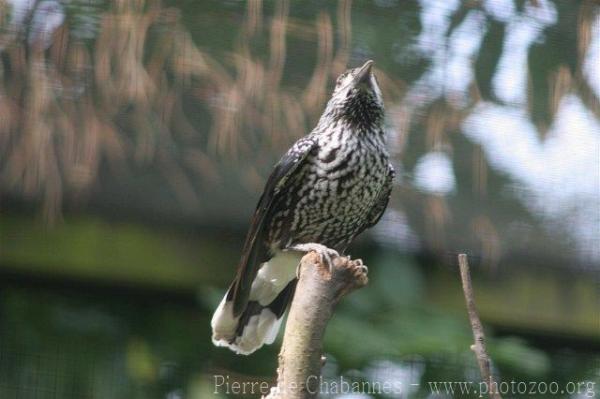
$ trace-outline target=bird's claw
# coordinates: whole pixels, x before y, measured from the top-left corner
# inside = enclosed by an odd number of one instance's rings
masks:
[[[325,264],[328,268],[329,274],[333,273],[333,268],[334,266],[333,259],[339,257],[339,253],[336,251],[325,247],[325,250],[321,252],[317,251],[318,256],[319,254],[321,264]]]
[[[290,249],[299,251],[308,252],[313,251],[317,253],[319,257],[320,262],[328,267],[329,272],[332,273],[333,269],[333,258],[339,257],[339,253],[335,250],[329,248],[321,244],[315,243],[307,243],[305,244],[299,244],[292,247]],[[296,274],[299,279],[300,271],[300,264],[296,270]]]
[[[353,263],[353,267],[361,273],[367,275],[368,273],[368,268],[365,264],[364,266],[362,259],[357,259],[350,262],[352,262]]]
[[[368,281],[368,269],[366,265],[364,265],[361,259],[356,259],[347,263],[348,270],[352,275],[355,280],[355,283],[358,287],[366,285]]]

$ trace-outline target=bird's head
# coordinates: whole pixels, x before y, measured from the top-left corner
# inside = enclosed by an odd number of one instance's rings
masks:
[[[337,78],[335,87],[332,95],[328,103],[323,116],[328,119],[342,120],[347,123],[354,125],[358,127],[368,128],[372,126],[377,126],[383,121],[384,109],[382,95],[375,76],[372,72],[373,61],[369,60],[360,67],[350,69],[343,73]]]

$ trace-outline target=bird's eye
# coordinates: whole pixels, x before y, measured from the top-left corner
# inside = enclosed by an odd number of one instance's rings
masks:
[[[344,80],[345,78],[348,74],[348,72],[344,72],[337,78],[336,83],[336,87],[340,86],[340,85]]]

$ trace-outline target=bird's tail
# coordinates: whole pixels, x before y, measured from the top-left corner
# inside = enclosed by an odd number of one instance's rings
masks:
[[[264,292],[265,287],[253,284],[250,299],[242,313],[238,317],[234,315],[232,299],[228,292],[220,303],[213,316],[211,324],[213,334],[211,339],[215,345],[228,347],[238,354],[248,355],[266,344],[270,344],[275,340],[282,321],[283,316],[294,293],[297,280],[293,279],[271,300],[266,304],[260,299],[252,300],[257,297],[257,293]]]

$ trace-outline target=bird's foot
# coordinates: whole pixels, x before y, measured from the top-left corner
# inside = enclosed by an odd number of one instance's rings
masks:
[[[353,261],[355,263],[355,267],[359,269],[364,275],[368,274],[368,268],[365,264],[364,266],[362,259],[357,259]]]
[[[315,251],[319,256],[320,262],[324,264],[328,267],[330,274],[333,270],[333,259],[340,256],[338,252],[321,244],[315,243],[306,243],[304,244],[298,244],[288,248],[290,250],[300,251],[304,252],[308,252]],[[299,265],[296,272],[298,278],[300,273],[299,274],[300,265]]]

